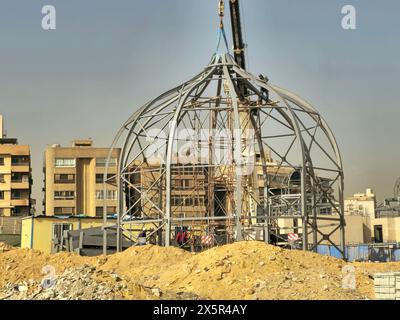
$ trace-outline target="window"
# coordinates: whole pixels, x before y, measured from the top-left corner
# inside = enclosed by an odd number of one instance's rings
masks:
[[[108,174],[107,177],[107,183],[114,183],[116,182],[115,175],[113,174]],[[102,180],[104,179],[104,175],[102,174],[96,174],[96,183],[101,184],[105,181]]]
[[[115,206],[109,207],[107,205],[107,214],[116,214],[117,212],[117,208]],[[103,215],[104,207],[96,207],[96,216],[101,216]]]
[[[4,200],[4,191],[0,191],[0,200]]]
[[[96,207],[96,216],[100,216],[103,215],[103,210],[104,212],[103,207]]]
[[[383,243],[383,230],[382,225],[375,225],[374,228],[374,242],[377,243]]]
[[[18,190],[12,190],[11,195],[11,199],[16,200],[22,199],[22,193]]]
[[[76,165],[76,159],[70,158],[56,158],[55,161],[55,166],[58,167],[67,167],[74,168]]]
[[[171,182],[173,183],[173,188],[177,190],[186,190],[191,188],[191,181],[193,180],[181,179],[175,179]]]
[[[11,181],[15,183],[29,182],[29,176],[25,174],[17,173],[12,173],[11,177]]]
[[[73,174],[55,174],[54,178],[54,182],[57,184],[64,184],[75,183],[75,175]]]
[[[107,158],[96,158],[96,166],[99,167],[106,167],[107,162]],[[117,165],[117,159],[115,158],[111,158],[109,164],[110,167],[116,167]]]
[[[73,191],[55,191],[54,194],[54,199],[57,200],[74,200],[75,198],[75,192]]]
[[[12,209],[12,216],[22,216],[28,214],[29,211],[25,208],[21,207],[17,207],[17,206]]]
[[[171,168],[172,175],[177,176],[185,175],[188,176],[199,175],[203,175],[206,170],[204,167],[200,167],[198,166],[194,167],[191,165],[192,166],[188,166],[176,165]]]
[[[5,183],[5,175],[4,174],[0,174],[0,183]]]
[[[192,196],[172,196],[171,199],[171,205],[174,207],[181,207],[181,206],[185,207],[200,206],[204,206],[204,199],[203,197],[197,198],[198,197],[193,198]]]
[[[202,197],[198,198],[194,198],[193,201],[193,206],[204,206],[204,198]]]
[[[12,165],[15,166],[25,166],[29,165],[29,157],[27,156],[12,156]]]
[[[117,200],[117,190],[107,190],[107,200]],[[104,190],[97,190],[96,193],[96,200],[104,200]]]
[[[96,193],[96,200],[104,200],[104,191],[102,190],[97,190]]]
[[[52,234],[52,238],[55,239],[60,239],[62,236],[64,232],[64,231],[68,231],[72,230],[72,224],[68,224],[54,223],[52,229],[53,229]]]
[[[4,208],[0,208],[0,217],[4,216]]]
[[[182,204],[182,200],[180,196],[172,196],[171,199],[171,205],[175,207],[183,205]]]
[[[57,215],[73,215],[75,212],[75,208],[73,207],[55,207],[54,210],[54,214]]]
[[[4,166],[4,157],[0,157],[0,166]]]
[[[115,190],[107,190],[107,200],[117,200],[117,191]]]

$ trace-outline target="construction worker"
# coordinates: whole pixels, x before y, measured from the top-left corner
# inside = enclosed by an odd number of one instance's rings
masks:
[[[179,228],[177,233],[176,234],[176,239],[177,243],[181,246],[185,245],[188,239],[188,234],[184,227],[180,228]]]
[[[146,241],[147,232],[145,228],[143,227],[141,232],[140,233],[138,237],[138,244],[141,245],[146,245],[147,239]]]
[[[267,89],[263,88],[261,88],[261,91],[263,98],[267,104],[269,101],[269,91]],[[266,83],[266,85],[269,81],[268,77],[261,74],[260,73],[259,78],[261,81]],[[262,99],[261,102],[262,104]]]

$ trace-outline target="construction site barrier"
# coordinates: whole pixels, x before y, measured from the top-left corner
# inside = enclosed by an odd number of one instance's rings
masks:
[[[358,261],[385,262],[393,262],[400,261],[400,243],[383,243],[381,244],[366,244],[350,245],[346,245],[345,250],[345,254],[346,258],[349,262]],[[317,245],[317,253],[334,257],[341,258],[341,254],[337,248],[331,245],[322,245]]]

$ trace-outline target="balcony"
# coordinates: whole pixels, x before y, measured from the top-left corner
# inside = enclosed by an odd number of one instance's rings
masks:
[[[25,174],[17,173],[12,173],[11,176],[11,188],[14,189],[29,189],[30,183],[30,178],[28,174],[24,173]]]
[[[30,187],[29,183],[28,181],[24,181],[20,180],[22,181],[12,181],[11,184],[11,188],[14,189],[29,189]]]
[[[12,200],[11,198],[11,205],[14,206],[29,206],[29,199],[17,199],[13,198]]]
[[[75,184],[75,180],[59,179],[60,180],[56,180],[55,179],[54,184]]]
[[[13,163],[12,166],[11,171],[17,173],[21,172],[25,173],[29,173],[30,171],[30,166],[28,162],[28,164],[24,163]]]

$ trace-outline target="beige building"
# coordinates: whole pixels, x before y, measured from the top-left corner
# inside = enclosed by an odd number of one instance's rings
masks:
[[[103,180],[106,168],[106,163],[109,151],[109,148],[94,148],[92,140],[74,140],[71,147],[62,147],[59,145],[54,145],[46,149],[44,157],[44,198],[43,202],[44,210],[44,214],[48,216],[69,216],[80,215],[94,217],[103,215],[104,200],[106,200],[108,214],[115,214],[117,211],[117,187],[113,184],[108,184],[106,193],[104,191]],[[112,155],[108,172],[108,179],[112,183],[117,172],[117,164],[119,157],[120,149],[115,149]]]
[[[31,213],[31,188],[32,184],[31,169],[31,159],[29,146],[25,145],[19,145],[17,139],[7,138],[4,133],[3,118],[0,114],[0,200],[0,217],[15,217],[26,216]]]
[[[367,216],[372,218],[375,217],[376,202],[376,198],[374,193],[373,193],[372,189],[366,189],[366,193],[359,193],[355,194],[351,197],[346,198],[344,202],[345,210],[345,215],[354,215]]]
[[[375,195],[371,189],[367,189],[365,193],[354,194],[352,197],[345,199],[345,210],[347,226],[351,226],[352,232],[348,234],[350,238],[359,237],[361,233],[364,238],[363,242],[368,243],[368,242],[377,243],[400,242],[400,216],[396,215],[390,216],[379,216],[377,213],[376,199]],[[360,226],[356,216],[362,216],[363,220],[362,227],[363,231],[362,233],[358,230]]]
[[[400,216],[396,217],[391,217],[371,218],[371,227],[372,241],[376,243],[400,242]]]

